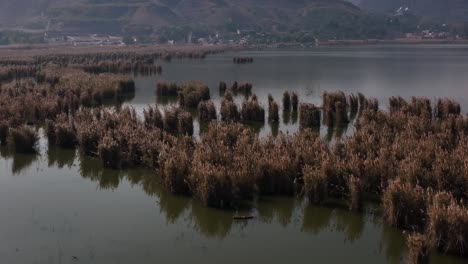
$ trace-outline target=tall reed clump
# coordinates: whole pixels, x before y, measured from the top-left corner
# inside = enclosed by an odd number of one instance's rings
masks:
[[[221,117],[222,121],[229,122],[236,122],[240,121],[240,114],[237,106],[232,97],[232,94],[228,91],[221,102],[221,108],[220,113],[221,111]]]
[[[305,193],[307,196],[310,203],[317,204],[321,204],[327,199],[328,195],[328,180],[326,172],[323,169],[306,165],[303,169],[304,185]]]
[[[193,134],[194,129],[193,126],[193,119],[192,115],[188,112],[182,111],[184,112],[179,113],[178,118],[178,133],[181,135],[185,135],[192,136]]]
[[[190,108],[196,108],[201,101],[205,101],[210,100],[210,91],[208,87],[204,84],[197,82],[189,82],[181,85],[179,93],[179,102],[181,107]]]
[[[430,237],[434,239],[435,247],[444,253],[451,254],[463,257],[468,257],[468,208],[464,204],[457,202],[449,193],[437,193],[434,197],[433,202],[428,211],[429,218],[428,231]]]
[[[323,95],[323,103],[324,119],[325,123],[329,126],[333,126],[335,124],[349,123],[348,113],[347,108],[348,110],[347,100],[345,94],[342,92],[335,92],[331,93],[325,92]]]
[[[216,110],[214,103],[210,100],[208,101],[202,101],[198,106],[199,117],[200,121],[205,122],[209,122],[217,119],[217,115]]]
[[[272,99],[271,98],[271,102],[269,99],[268,115],[268,119],[270,122],[277,123],[279,122],[279,107],[277,103]]]
[[[437,103],[436,110],[436,116],[441,119],[444,119],[452,115],[458,115],[461,113],[461,109],[460,104],[456,102],[449,99],[439,99]]]
[[[178,132],[178,125],[179,115],[181,112],[180,108],[174,107],[170,107],[172,108],[167,108],[164,110],[164,114],[163,127],[166,132],[174,134]]]
[[[294,92],[292,92],[291,98],[291,102],[292,110],[293,112],[297,112],[298,111],[299,101],[298,95]]]
[[[7,140],[9,131],[9,126],[7,122],[6,121],[2,121],[1,123],[0,121],[0,145],[5,145],[7,144]]]
[[[117,169],[121,168],[122,164],[122,152],[119,143],[115,140],[113,135],[109,132],[103,137],[98,146],[98,155],[102,161],[105,167]]]
[[[192,115],[188,112],[182,110],[182,109],[175,107],[167,108],[164,112],[163,127],[166,132],[174,134],[187,135],[193,135],[193,120]]]
[[[290,112],[291,110],[291,96],[289,92],[287,91],[283,93],[283,111],[286,112]]]
[[[15,128],[11,129],[9,135],[9,139],[10,143],[14,146],[15,151],[19,153],[36,153],[36,145],[38,141],[38,135],[35,129],[25,125]]]
[[[49,138],[49,144],[55,144],[61,147],[66,148],[71,148],[75,147],[77,143],[77,139],[76,130],[70,118],[67,114],[60,114],[54,122],[51,129],[51,124],[48,125],[47,130],[52,129],[55,131],[50,131],[46,134],[54,136]]]
[[[149,106],[148,108],[143,111],[144,121],[145,126],[148,128],[156,128],[163,129],[164,125],[163,117],[160,111],[157,106]]]
[[[241,94],[245,96],[249,96],[252,92],[253,85],[252,84],[247,82],[245,83],[238,83],[236,80],[231,87],[230,89],[231,93],[232,93],[235,95]]]
[[[226,82],[220,82],[219,85],[219,92],[220,96],[223,96],[225,93],[227,89],[227,85]]]
[[[419,186],[414,186],[410,184],[402,183],[399,179],[390,183],[383,195],[384,218],[390,225],[405,229],[416,231],[422,231],[426,227],[427,217],[427,194],[425,190]]]
[[[190,174],[191,162],[191,158],[188,154],[183,147],[177,145],[173,147],[169,147],[168,145],[163,145],[163,150],[159,157],[159,161],[160,165],[159,173],[162,179],[163,185],[171,192],[177,194],[183,194],[185,195],[190,194],[190,191],[188,183],[188,178]]]
[[[226,207],[235,207],[244,199],[251,199],[253,195],[255,181],[254,183],[255,168],[252,158],[255,153],[254,148],[258,145],[256,137],[250,130],[244,128],[238,124],[230,124],[226,125],[215,123],[211,123],[206,133],[201,135],[201,141],[196,147],[193,154],[192,167],[188,182],[194,196],[208,206],[225,208]]]
[[[159,96],[177,96],[179,91],[179,87],[178,87],[177,83],[165,82],[158,82],[156,88],[156,94]]]
[[[350,115],[351,117],[355,117],[359,109],[359,97],[354,94],[352,94],[348,96],[349,107]]]
[[[253,161],[257,167],[256,185],[260,194],[269,195],[293,195],[299,185],[296,160],[293,146],[292,137],[281,133],[275,137],[271,136],[261,142],[261,149],[258,154],[256,152],[257,157],[253,156]]]
[[[320,122],[321,116],[320,109],[316,107],[316,106],[312,104],[302,103],[300,106],[300,115],[299,119],[300,127],[303,128],[319,127],[320,126]]]
[[[265,120],[265,111],[263,107],[261,107],[257,100],[255,94],[251,99],[245,100],[242,105],[241,116],[243,121],[246,122],[264,122]]]

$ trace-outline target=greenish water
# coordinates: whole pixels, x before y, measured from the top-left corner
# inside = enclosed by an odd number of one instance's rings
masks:
[[[240,212],[226,211],[207,208],[190,198],[171,195],[162,189],[155,174],[143,169],[115,171],[103,169],[99,160],[81,156],[74,150],[48,149],[46,140],[41,138],[38,155],[12,154],[5,147],[0,148],[0,263],[190,263],[401,263],[407,253],[403,232],[383,224],[378,204],[367,204],[363,213],[350,212],[344,208],[309,206],[302,198],[272,197],[261,196],[253,204],[247,204]],[[325,90],[343,90],[349,92],[363,92],[366,96],[377,97],[384,107],[389,96],[398,95],[409,97],[413,95],[456,98],[466,109],[468,105],[468,94],[465,87],[468,83],[468,46],[393,46],[389,47],[367,47],[325,48],[310,50],[243,52],[256,60],[252,65],[232,65],[232,54],[223,54],[209,57],[205,60],[182,60],[163,65],[163,75],[156,77],[137,77],[136,96],[127,103],[140,111],[149,104],[159,101],[154,92],[157,79],[176,80],[199,80],[209,84],[214,102],[219,106],[218,81],[250,81],[264,106],[270,92],[279,103],[284,89],[298,92],[301,100],[320,104],[320,94]],[[276,128],[267,123],[258,125],[259,134],[265,135],[273,131],[297,131],[297,122],[292,116],[287,123],[284,117]],[[464,263],[463,260],[434,254],[430,263]],[[322,127],[323,136],[332,137],[337,134],[353,132],[351,126],[347,128],[330,129]],[[237,221],[232,218],[236,215],[254,215],[254,220]]]

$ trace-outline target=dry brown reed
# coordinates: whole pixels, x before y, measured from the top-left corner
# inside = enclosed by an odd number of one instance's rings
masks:
[[[208,101],[202,101],[198,106],[199,117],[200,121],[205,122],[209,122],[217,119],[217,115],[216,110],[214,103],[210,100]]]

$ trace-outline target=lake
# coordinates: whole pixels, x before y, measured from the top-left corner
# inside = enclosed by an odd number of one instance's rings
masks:
[[[162,189],[155,173],[142,169],[118,171],[103,169],[100,160],[81,156],[77,151],[54,148],[49,149],[43,136],[39,145],[39,155],[14,154],[0,147],[0,209],[2,213],[0,229],[0,253],[2,263],[284,263],[308,262],[323,263],[400,263],[407,253],[403,232],[383,224],[379,204],[369,202],[362,213],[351,212],[339,205],[328,207],[309,206],[302,198],[274,197],[260,197],[252,204],[246,204],[238,211],[227,211],[208,208],[189,198],[171,195]],[[212,97],[219,110],[220,100],[218,85],[221,80],[230,84],[234,81],[251,82],[260,102],[266,107],[268,94],[272,94],[276,101],[281,102],[282,93],[286,90],[298,92],[301,102],[310,102],[320,105],[322,91],[342,90],[348,93],[360,92],[369,97],[376,97],[385,109],[389,97],[398,95],[407,98],[412,96],[445,97],[456,99],[464,109],[468,109],[468,46],[451,45],[399,46],[335,47],[304,49],[251,51],[219,54],[202,60],[176,60],[163,64],[163,74],[159,76],[136,76],[136,95],[125,104],[133,106],[140,112],[149,104],[168,101],[155,96],[155,85],[158,80],[179,81],[199,80],[209,85]],[[280,115],[282,120],[276,130],[293,133],[299,128],[294,119]],[[431,263],[464,263],[459,259],[433,254]],[[254,58],[254,64],[237,65],[232,63],[232,56],[250,56]],[[267,123],[256,126],[261,136],[270,134],[273,128]],[[253,215],[254,219],[246,221],[232,219],[237,215]],[[322,127],[322,133],[329,136],[328,128]],[[201,128],[196,121],[196,133]],[[352,133],[352,125],[345,132]],[[240,103],[243,97],[237,97],[236,101]]]

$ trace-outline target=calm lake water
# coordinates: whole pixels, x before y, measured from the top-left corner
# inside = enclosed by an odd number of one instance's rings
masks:
[[[261,197],[238,212],[210,209],[191,199],[172,195],[162,189],[155,174],[142,169],[121,171],[103,169],[99,160],[80,156],[75,150],[48,149],[46,140],[41,139],[39,155],[15,155],[0,147],[0,263],[203,263],[400,263],[407,252],[403,232],[383,224],[378,204],[367,204],[363,213],[355,213],[339,207],[310,207],[302,198]],[[253,89],[264,106],[270,92],[279,102],[284,90],[297,91],[301,100],[320,104],[322,90],[342,90],[348,92],[361,92],[370,97],[377,97],[385,108],[387,98],[394,95],[409,96],[449,97],[457,100],[468,110],[468,46],[375,46],[370,47],[321,48],[306,50],[276,50],[243,52],[239,54],[221,54],[202,60],[184,60],[163,64],[163,75],[155,77],[136,77],[137,90],[134,98],[128,103],[140,111],[149,104],[156,103],[155,84],[160,79],[173,81],[198,80],[209,84],[214,101],[219,106],[218,81],[245,81],[253,83]],[[232,65],[232,56],[254,56],[254,64]],[[465,263],[461,260],[433,254],[431,263]],[[282,120],[277,130],[293,132],[298,128],[291,117],[286,123]],[[233,215],[255,215],[252,221],[235,221]],[[266,122],[260,129],[260,134],[269,134],[273,128]]]

